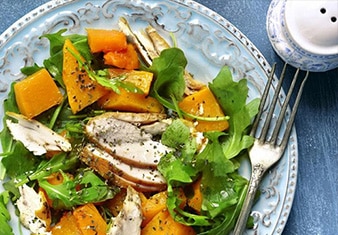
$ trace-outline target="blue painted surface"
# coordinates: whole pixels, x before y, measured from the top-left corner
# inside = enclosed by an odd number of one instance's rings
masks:
[[[298,137],[299,155],[297,189],[291,213],[283,234],[288,235],[307,235],[316,234],[331,235],[338,234],[338,92],[338,69],[323,73],[312,73],[307,82],[296,120],[296,125]],[[278,69],[277,74],[279,74],[283,63],[273,50],[268,39],[265,28],[266,15],[270,1],[266,0],[196,0],[200,3],[213,10],[228,20],[250,39],[263,54],[269,63],[277,62]],[[0,34],[18,19],[36,7],[48,1],[45,0],[2,0],[0,6]],[[289,80],[292,75],[288,74]]]

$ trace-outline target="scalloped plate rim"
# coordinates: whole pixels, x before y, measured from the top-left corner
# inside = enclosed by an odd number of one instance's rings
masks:
[[[197,13],[207,17],[223,29],[230,33],[241,43],[243,47],[246,47],[259,65],[261,70],[266,74],[272,69],[264,57],[250,40],[230,22],[220,15],[201,4],[190,0],[166,0],[165,2],[180,4],[197,12]],[[70,4],[80,2],[79,0],[59,0],[48,2],[34,9],[19,19],[0,35],[0,52],[6,48],[14,37],[22,30],[34,24],[38,19],[47,14],[50,14],[59,9]],[[287,185],[285,194],[289,197],[284,196],[281,201],[283,207],[280,214],[278,216],[279,218],[271,230],[271,234],[281,234],[285,226],[288,217],[290,213],[295,191],[297,178],[298,149],[297,146],[297,135],[294,127],[291,135],[292,141],[292,145],[288,146],[293,155],[292,158],[288,163],[292,169],[292,172],[286,172],[286,177]],[[128,2],[130,3],[143,2],[139,0],[132,0]],[[104,3],[107,1],[101,0],[96,0],[95,3]],[[264,210],[264,208],[258,208],[256,209]],[[293,180],[289,181],[291,177]],[[149,0],[145,0],[147,3]],[[262,216],[259,213],[258,216]]]

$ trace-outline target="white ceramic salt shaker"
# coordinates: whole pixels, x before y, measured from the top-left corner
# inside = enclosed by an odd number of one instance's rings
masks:
[[[287,63],[295,67],[314,72],[324,72],[338,67],[338,0],[272,0],[268,10],[266,26],[269,39],[276,53]]]

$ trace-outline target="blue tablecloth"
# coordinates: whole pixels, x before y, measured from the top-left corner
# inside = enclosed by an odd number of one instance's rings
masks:
[[[294,234],[305,235],[316,234],[331,235],[338,234],[338,94],[338,69],[323,73],[311,73],[307,82],[296,120],[299,148],[298,179],[296,192],[292,210],[283,233],[287,235]],[[270,1],[266,0],[199,0],[197,1],[218,13],[230,21],[250,39],[262,53],[270,63],[277,62],[277,67],[281,68],[283,63],[273,50],[269,42],[265,28],[266,15]],[[0,33],[7,29],[11,24],[34,8],[48,1],[45,0],[2,0],[0,6]]]

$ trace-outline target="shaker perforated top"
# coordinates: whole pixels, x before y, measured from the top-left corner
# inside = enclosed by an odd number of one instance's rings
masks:
[[[297,43],[308,52],[320,55],[330,55],[338,53],[338,0],[332,0],[325,1],[319,0],[301,0],[303,1],[295,0],[287,0],[285,7],[285,22],[288,30],[295,43]]]

